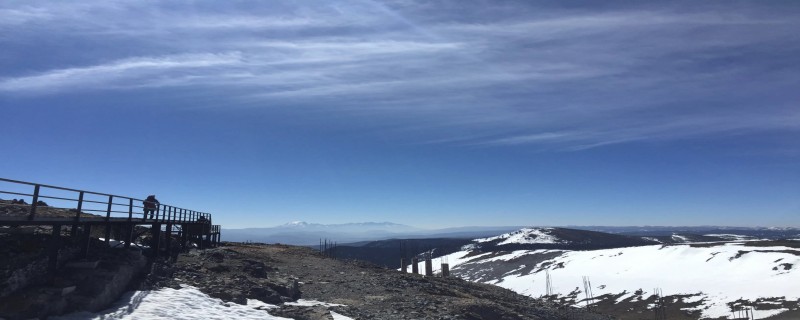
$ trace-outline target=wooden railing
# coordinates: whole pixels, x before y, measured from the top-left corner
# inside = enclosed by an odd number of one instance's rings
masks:
[[[4,194],[30,201],[26,219],[31,221],[37,219],[37,212],[43,204],[44,200],[57,202],[59,204],[48,204],[47,208],[64,209],[74,213],[74,221],[79,222],[83,219],[90,219],[94,220],[104,215],[105,220],[125,218],[129,220],[138,219],[146,221],[170,222],[174,223],[203,221],[201,222],[211,223],[211,214],[165,204],[155,204],[155,214],[149,220],[144,211],[144,200],[130,197],[36,183],[0,178],[0,195]],[[82,215],[82,213],[91,213],[93,216]],[[11,218],[0,216],[0,220]]]

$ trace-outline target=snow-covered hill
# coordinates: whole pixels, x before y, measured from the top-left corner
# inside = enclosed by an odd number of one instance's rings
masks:
[[[785,241],[781,243],[758,241],[718,242],[663,245],[652,245],[583,251],[558,249],[501,250],[508,245],[569,243],[567,239],[557,236],[561,232],[556,228],[528,228],[491,238],[477,239],[461,251],[437,258],[434,262],[434,269],[438,270],[441,261],[449,262],[452,275],[472,281],[495,284],[526,295],[537,297],[546,295],[548,273],[551,280],[552,299],[576,305],[586,305],[583,277],[590,279],[594,306],[610,309],[623,307],[630,312],[648,312],[655,302],[654,289],[659,287],[675,311],[693,317],[715,318],[732,316],[732,307],[741,305],[755,308],[757,319],[784,312],[797,313],[800,302],[800,242]],[[483,244],[489,242],[500,244],[500,250],[488,250]],[[424,269],[421,261],[420,270]]]
[[[500,245],[511,244],[546,244],[569,243],[569,241],[559,238],[555,233],[556,228],[523,228],[523,229],[493,237],[478,239],[474,240],[479,243],[492,242],[492,241],[501,240],[498,244]]]

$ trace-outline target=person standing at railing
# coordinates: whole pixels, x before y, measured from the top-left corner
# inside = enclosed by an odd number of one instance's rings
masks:
[[[155,197],[155,195],[150,195],[145,199],[144,204],[144,214],[146,218],[149,212],[149,218],[153,220],[156,210],[156,209],[160,203]]]

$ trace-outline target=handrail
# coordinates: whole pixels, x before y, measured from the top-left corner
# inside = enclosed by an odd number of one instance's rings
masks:
[[[10,191],[0,190],[0,194],[7,194],[30,197],[32,198],[28,216],[28,220],[34,219],[40,198],[45,199],[51,199],[77,202],[77,208],[68,208],[52,207],[52,208],[73,210],[71,209],[77,209],[74,217],[76,222],[80,221],[80,214],[83,212],[92,212],[105,213],[105,220],[109,221],[112,213],[125,214],[125,218],[132,219],[134,214],[142,216],[138,218],[144,221],[148,220],[148,216],[153,216],[149,220],[165,222],[199,222],[198,220],[202,218],[207,223],[211,221],[211,214],[207,213],[178,207],[166,204],[157,204],[154,213],[149,214],[143,211],[138,212],[134,212],[134,208],[144,208],[144,204],[145,200],[129,197],[110,194],[56,186],[4,178],[0,178],[0,182],[5,182],[33,186],[34,189],[32,194]],[[77,199],[51,195],[44,195],[40,193],[42,188],[74,192],[78,193]],[[108,197],[108,201],[101,201],[84,198],[85,194]],[[83,208],[84,203],[104,205],[108,207],[104,209]],[[119,207],[124,207],[128,211],[120,211]],[[134,201],[140,202],[142,205],[135,205]]]
[[[124,198],[135,199],[133,200],[144,201],[139,199],[109,194],[95,192],[76,189],[61,187],[50,185],[29,182],[4,178],[0,178],[0,181],[12,182],[13,183],[23,184],[43,187],[67,191],[80,192],[88,193],[97,195],[110,196]]]

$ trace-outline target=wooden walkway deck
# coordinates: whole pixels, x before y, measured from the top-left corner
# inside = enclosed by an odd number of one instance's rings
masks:
[[[144,215],[144,200],[127,197],[15,180],[0,178],[0,195],[11,195],[16,199],[0,201],[0,233],[9,233],[26,226],[50,227],[51,238],[48,248],[51,268],[55,269],[65,227],[67,227],[69,236],[80,239],[82,255],[87,256],[94,231],[103,231],[105,243],[109,243],[112,239],[124,244],[125,248],[135,245],[147,248],[152,257],[170,256],[176,247],[185,248],[192,242],[202,249],[219,245],[221,236],[221,226],[211,224],[211,214],[158,203],[153,217]],[[143,236],[148,238],[148,246],[142,245]],[[52,204],[47,204],[42,200],[46,200]]]

